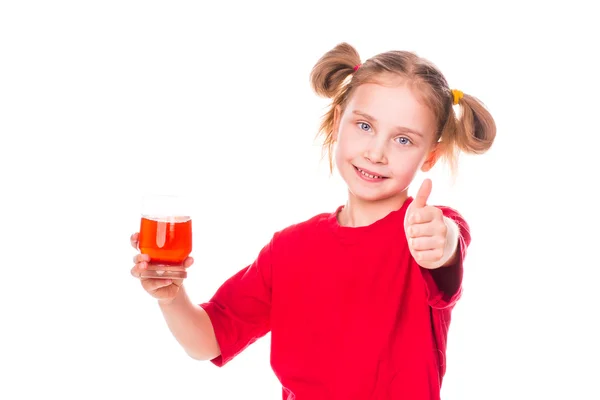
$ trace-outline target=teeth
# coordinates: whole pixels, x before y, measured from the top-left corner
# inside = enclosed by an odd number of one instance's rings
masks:
[[[361,174],[372,179],[380,179],[384,178],[382,176],[378,176],[369,174],[362,170],[358,168],[357,168]]]

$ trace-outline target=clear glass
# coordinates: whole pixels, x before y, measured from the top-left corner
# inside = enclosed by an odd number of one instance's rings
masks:
[[[192,251],[192,221],[189,206],[188,199],[182,196],[170,195],[148,195],[143,197],[139,237],[139,249],[142,254],[148,254],[151,259],[146,270],[142,272],[141,277],[146,277],[170,279],[175,278],[187,278],[187,273],[183,264]]]

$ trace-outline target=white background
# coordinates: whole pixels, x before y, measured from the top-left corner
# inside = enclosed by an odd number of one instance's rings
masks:
[[[4,1],[0,3],[0,196],[3,218],[0,227],[0,311],[0,399],[60,397],[66,399],[142,398],[147,399],[279,399],[281,389],[269,366],[269,336],[260,340],[223,369],[189,359],[172,338],[155,302],[129,274],[134,253],[128,236],[138,229],[140,196],[149,191],[184,192],[194,196],[194,264],[186,284],[193,302],[206,301],[222,281],[252,260],[274,231],[323,211],[327,213],[346,200],[344,187],[337,175],[330,176],[314,135],[327,102],[310,93],[308,74],[319,56],[343,40],[355,46],[363,59],[393,49],[412,50],[438,64],[452,86],[482,99],[497,118],[498,138],[488,155],[462,158],[458,177],[454,185],[442,165],[430,174],[434,184],[432,203],[455,206],[471,224],[473,240],[467,259],[464,296],[455,309],[449,339],[448,368],[443,387],[443,399],[598,398],[598,300],[598,138],[599,78],[597,18],[585,2],[523,2],[515,7],[505,2],[329,2],[325,5],[247,2],[201,5],[197,2],[117,1]]]

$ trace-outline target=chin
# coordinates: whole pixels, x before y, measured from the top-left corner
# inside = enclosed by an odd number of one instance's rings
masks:
[[[390,187],[386,187],[385,181],[379,188],[366,186],[363,183],[344,178],[349,191],[356,198],[366,202],[377,202],[384,201],[401,196],[403,191],[399,189],[397,189]]]
[[[354,190],[351,188],[349,188],[350,193],[355,197],[360,200],[364,202],[368,202],[373,203],[382,202],[393,198],[400,197],[400,193],[395,192],[391,193],[375,193],[362,190],[358,189],[359,190]]]

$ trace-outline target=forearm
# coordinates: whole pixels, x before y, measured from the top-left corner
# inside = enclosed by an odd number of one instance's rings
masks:
[[[190,357],[199,360],[210,360],[220,355],[220,351],[210,319],[206,312],[199,306],[191,302],[183,286],[182,286],[174,299],[168,302],[163,302],[159,301],[160,308],[170,330],[176,339]]]

